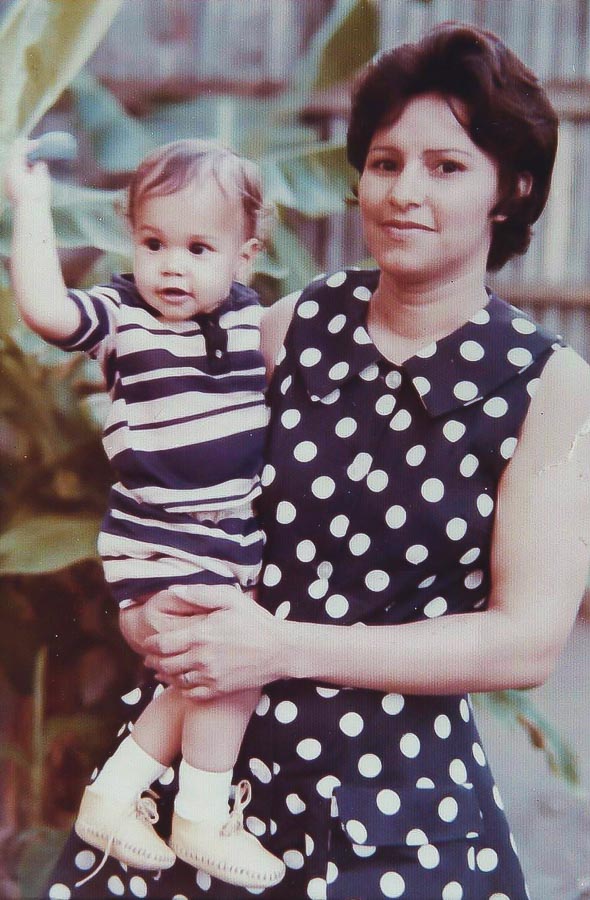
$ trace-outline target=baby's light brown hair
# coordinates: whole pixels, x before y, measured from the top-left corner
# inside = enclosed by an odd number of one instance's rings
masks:
[[[272,210],[264,204],[260,170],[254,162],[238,155],[228,148],[212,140],[198,139],[185,139],[168,143],[155,150],[142,161],[132,177],[128,187],[126,214],[132,228],[136,225],[139,207],[147,197],[170,195],[182,190],[193,181],[199,182],[209,177],[214,178],[221,191],[229,197],[238,195],[244,213],[245,239],[255,238],[264,242]]]

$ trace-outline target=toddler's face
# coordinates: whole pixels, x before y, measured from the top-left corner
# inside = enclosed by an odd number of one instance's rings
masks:
[[[244,273],[258,246],[256,239],[244,240],[244,215],[239,197],[226,196],[213,179],[203,183],[191,184],[173,194],[161,196],[147,196],[139,206],[133,230],[134,256],[134,274],[137,287],[144,300],[167,320],[176,321],[185,320],[197,314],[212,312],[228,295],[232,281]]]

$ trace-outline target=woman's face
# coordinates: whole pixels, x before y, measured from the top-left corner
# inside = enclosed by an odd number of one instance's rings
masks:
[[[406,284],[423,285],[453,281],[463,276],[480,272],[483,279],[491,238],[491,213],[498,199],[498,172],[496,163],[473,142],[443,97],[434,93],[412,98],[394,124],[383,126],[374,134],[359,185],[359,200],[367,244],[381,271]],[[457,102],[455,106],[461,113],[461,105]]]

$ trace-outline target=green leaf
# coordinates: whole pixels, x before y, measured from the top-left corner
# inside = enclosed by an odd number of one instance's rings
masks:
[[[524,728],[533,746],[544,754],[551,771],[571,785],[578,785],[580,780],[578,760],[576,755],[565,739],[561,737],[555,728],[544,716],[526,691],[508,690],[475,695],[477,702],[485,706],[502,721],[512,721]]]
[[[39,574],[62,569],[84,559],[96,557],[96,542],[100,523],[97,519],[83,516],[62,517],[46,515],[35,517],[10,528],[0,536],[0,575],[15,574]]]
[[[32,829],[22,834],[21,838],[25,846],[19,860],[18,875],[22,899],[42,897],[52,871],[68,836],[69,830],[44,827]]]
[[[324,44],[320,55],[313,87],[317,90],[325,90],[349,78],[376,54],[379,48],[379,13],[375,0],[357,0]]]
[[[270,260],[280,269],[287,273],[280,283],[281,295],[300,289],[319,273],[319,266],[297,238],[293,231],[285,224],[279,221],[273,230],[272,241],[268,251]]]

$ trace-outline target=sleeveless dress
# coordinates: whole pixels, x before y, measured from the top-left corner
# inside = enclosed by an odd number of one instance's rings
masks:
[[[491,294],[488,304],[456,331],[397,366],[382,358],[366,330],[367,303],[378,282],[378,272],[350,270],[314,282],[301,294],[269,392],[271,414],[260,511],[267,538],[260,602],[278,617],[356,627],[402,623],[484,609],[490,588],[490,548],[498,481],[512,455],[537,382],[548,359],[563,342],[540,329],[522,313]],[[290,680],[267,685],[247,730],[233,779],[250,778],[254,796],[246,812],[246,826],[288,865],[284,881],[263,894],[271,900],[527,900],[527,891],[498,793],[481,746],[468,696],[413,696]],[[78,891],[72,886],[94,862],[94,855],[73,835],[48,887],[48,898],[95,897],[243,900],[256,892],[233,888],[179,863],[156,879],[110,861],[94,880]],[[155,787],[163,797],[160,828],[167,833],[176,778],[172,768]],[[126,695],[126,719],[134,719],[153,693],[153,685]]]

